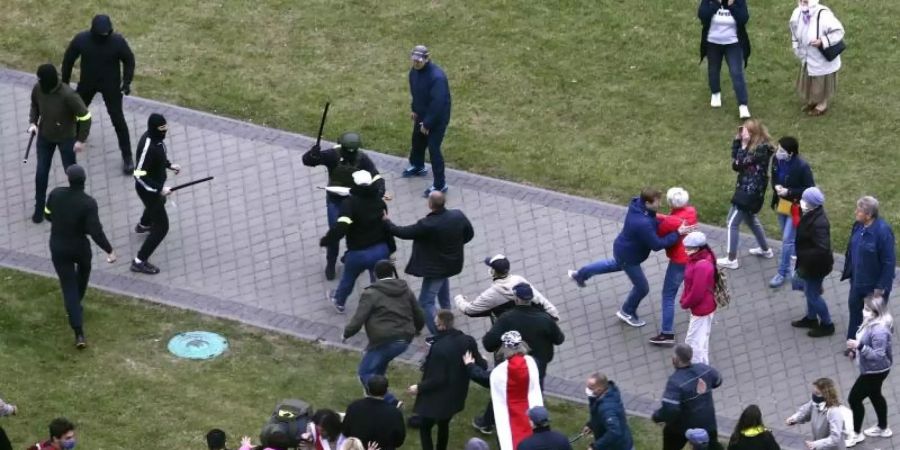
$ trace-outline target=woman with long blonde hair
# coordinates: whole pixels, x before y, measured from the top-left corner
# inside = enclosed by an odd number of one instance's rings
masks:
[[[727,221],[727,255],[717,260],[718,266],[733,269],[740,268],[737,258],[740,223],[746,221],[757,240],[759,247],[749,249],[750,254],[770,259],[775,255],[768,246],[765,233],[757,216],[763,205],[766,192],[768,188],[769,166],[774,150],[770,142],[771,138],[766,127],[757,118],[744,121],[732,143],[732,169],[738,173]]]

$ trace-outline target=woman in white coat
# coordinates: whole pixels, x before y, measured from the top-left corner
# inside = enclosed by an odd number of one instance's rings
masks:
[[[796,89],[805,102],[803,110],[811,116],[820,116],[827,111],[829,99],[837,92],[837,73],[841,66],[841,57],[838,56],[830,62],[823,54],[821,50],[832,46],[843,40],[844,36],[843,26],[830,9],[820,4],[818,0],[798,0],[798,6],[793,12],[789,22],[794,54],[801,62],[801,68],[796,83]]]

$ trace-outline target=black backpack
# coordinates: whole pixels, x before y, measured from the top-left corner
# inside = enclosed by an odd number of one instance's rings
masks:
[[[308,425],[311,421],[312,411],[311,405],[304,401],[296,399],[286,399],[277,404],[271,416],[263,427],[259,437],[263,446],[294,448],[299,447],[303,440],[302,436],[307,430]]]

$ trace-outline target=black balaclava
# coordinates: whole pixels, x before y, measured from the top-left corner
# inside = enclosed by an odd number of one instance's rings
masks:
[[[83,167],[77,164],[72,164],[65,171],[68,178],[69,183],[71,187],[76,188],[83,188],[86,180],[86,173]]]
[[[111,20],[106,14],[98,14],[92,19],[91,34],[93,38],[99,41],[103,41],[107,40],[113,31]]]
[[[161,141],[166,138],[167,126],[166,119],[161,114],[153,113],[148,117],[148,135],[152,141]]]
[[[54,90],[59,84],[59,78],[55,66],[49,63],[40,66],[37,71],[37,75],[41,91],[46,94]]]

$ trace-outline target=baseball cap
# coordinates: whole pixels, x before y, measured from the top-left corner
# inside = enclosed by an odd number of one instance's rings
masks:
[[[485,258],[484,263],[493,269],[497,272],[501,273],[505,273],[509,272],[510,266],[509,261],[505,255],[501,254],[497,254],[491,257]]]
[[[421,62],[429,58],[430,53],[427,47],[423,45],[416,45],[411,52],[410,56],[413,61]]]

